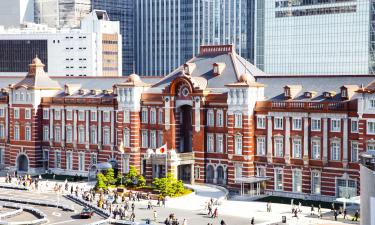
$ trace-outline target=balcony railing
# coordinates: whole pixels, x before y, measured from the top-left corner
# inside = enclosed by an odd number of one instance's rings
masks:
[[[265,101],[261,102],[257,102],[256,106],[256,110],[285,111],[321,111],[325,112],[332,111],[356,111],[357,107],[357,101],[341,102],[312,102],[284,101]]]

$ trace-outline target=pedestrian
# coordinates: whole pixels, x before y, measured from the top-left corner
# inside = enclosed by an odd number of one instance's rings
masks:
[[[360,215],[359,216],[359,212],[357,209],[354,216],[355,217],[351,220],[354,221],[358,221],[358,219]]]
[[[302,212],[302,206],[301,208],[302,205],[300,201],[298,207],[298,212]]]
[[[314,205],[312,203],[311,207],[311,211],[310,215],[314,215]]]
[[[212,213],[212,218],[217,218],[218,216],[218,208],[216,207],[213,214]]]
[[[209,202],[208,205],[208,216],[211,216],[212,212],[212,208]]]
[[[187,220],[188,219],[184,218],[182,224],[183,225],[188,225]]]
[[[135,206],[134,201],[131,206],[132,212],[134,212]]]
[[[157,218],[157,214],[156,210],[154,210],[153,215],[153,216],[155,223]]]
[[[133,223],[135,219],[135,215],[134,210],[131,214],[130,219]]]
[[[251,225],[255,225],[255,221],[253,216],[251,220]]]
[[[150,210],[152,209],[152,204],[150,199],[148,202],[148,204],[147,209]]]
[[[331,211],[335,211],[335,207],[334,202],[332,202],[331,207]]]
[[[318,213],[321,213],[321,204],[319,204],[318,207]]]
[[[70,193],[71,191],[71,195],[72,195],[74,190],[73,185],[71,187]]]
[[[220,225],[226,225],[225,221],[223,220],[221,220]]]
[[[164,196],[162,200],[163,207],[167,206],[166,205],[166,201]]]
[[[346,220],[347,213],[347,209],[345,208],[343,212],[343,219]]]
[[[337,221],[337,217],[338,215],[337,210],[334,210],[334,217],[335,221]]]
[[[298,212],[296,208],[294,211],[294,216],[292,216],[298,218]]]

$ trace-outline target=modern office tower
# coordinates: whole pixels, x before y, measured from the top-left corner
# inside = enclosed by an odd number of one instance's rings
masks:
[[[80,21],[86,16],[90,13],[91,7],[91,0],[35,0],[35,6],[34,10],[35,18],[35,22],[41,24],[45,24],[49,26],[58,28],[63,27],[75,28],[80,26]]]
[[[14,76],[21,75],[27,72],[30,59],[37,55],[46,65],[46,72],[51,76],[122,76],[122,66],[121,37],[119,29],[119,22],[109,21],[108,17],[105,11],[95,10],[82,20],[81,29],[73,29],[67,28],[63,29],[49,28],[45,25],[35,24],[27,24],[30,26],[19,29],[8,29],[0,30],[0,75]]]
[[[190,58],[198,54],[200,45],[211,44],[235,44],[236,50],[242,57],[249,59],[251,55],[248,47],[249,41],[248,36],[249,32],[248,23],[249,18],[248,14],[251,0],[175,0],[165,1],[143,0],[135,0],[136,22],[136,36],[135,40],[136,52],[136,72],[141,75],[164,75]]]
[[[325,74],[364,74],[373,73],[375,68],[374,63],[375,58],[374,51],[374,24],[370,19],[374,12],[369,0],[260,0],[256,0],[254,9],[255,21],[255,65],[269,74],[292,75]]]
[[[21,23],[29,22],[33,22],[34,20],[34,9],[33,11],[34,4],[34,0],[3,0],[1,1],[0,2],[0,26],[9,27],[19,27]]]
[[[92,0],[92,9],[105,10],[112,21],[120,21],[120,30],[122,37],[122,49],[123,75],[128,75],[134,72],[133,68],[135,63],[134,58],[134,21],[135,16],[134,7],[134,0]]]

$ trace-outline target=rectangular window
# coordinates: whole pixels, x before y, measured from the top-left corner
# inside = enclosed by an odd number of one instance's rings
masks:
[[[266,177],[266,168],[264,167],[257,167],[257,177]]]
[[[217,110],[216,117],[216,126],[219,127],[223,127],[224,123],[223,112],[222,110]]]
[[[4,148],[0,148],[0,164],[5,164],[5,149]]]
[[[351,123],[351,132],[354,133],[358,133],[358,120],[353,120],[352,118]]]
[[[354,162],[358,162],[358,151],[359,147],[358,142],[351,142],[351,161]]]
[[[55,168],[61,168],[61,153],[58,151],[56,151],[55,154]]]
[[[85,142],[85,132],[84,127],[79,127],[78,130],[78,143],[80,144],[84,144]]]
[[[156,147],[156,132],[155,130],[151,130],[150,133],[150,148],[155,149]]]
[[[302,174],[301,170],[294,170],[293,173],[293,192],[302,192]]]
[[[124,132],[124,147],[128,147],[126,148],[130,147],[130,131],[129,129],[125,129]]]
[[[265,137],[263,136],[261,137],[257,137],[256,141],[257,143],[256,142],[257,150],[257,155],[261,155],[261,156],[265,155]]]
[[[163,124],[163,110],[161,109],[159,109],[158,122],[158,124],[161,124],[159,125]]]
[[[103,131],[103,144],[105,145],[109,145],[110,143],[110,129],[106,128],[104,128]]]
[[[235,154],[238,155],[242,155],[242,136],[238,134],[238,135],[235,136]]]
[[[367,134],[375,134],[375,121],[367,121]]]
[[[25,128],[25,140],[27,141],[31,141],[31,127],[27,126]]]
[[[282,130],[283,128],[283,118],[281,117],[275,117],[274,120],[274,129],[278,130]]]
[[[317,139],[315,138],[311,140],[312,154],[312,159],[316,160],[320,160],[321,150],[321,143],[320,139]]]
[[[331,144],[331,160],[335,161],[339,161],[341,157],[340,154],[340,143],[337,141],[333,141]]]
[[[371,99],[369,100],[370,104],[370,108],[372,109],[375,109],[375,99]]]
[[[78,111],[78,121],[84,121],[84,111]]]
[[[14,108],[14,119],[19,119],[19,108]]]
[[[4,124],[0,124],[0,138],[3,138],[1,139],[5,138],[5,128]]]
[[[0,117],[5,117],[5,109],[4,108],[0,108]]]
[[[207,152],[214,152],[214,138],[213,134],[207,134]]]
[[[96,165],[97,163],[97,155],[95,153],[91,153],[93,154],[90,154],[90,165]]]
[[[242,113],[235,113],[234,116],[235,128],[242,128]]]
[[[54,114],[55,112],[54,116],[55,114],[55,120],[60,120],[61,118],[61,113],[60,109],[55,109]]]
[[[283,138],[281,137],[278,137],[274,138],[274,147],[275,153],[274,151],[275,157],[283,157]]]
[[[49,127],[47,126],[43,126],[43,141],[49,141]]]
[[[61,128],[59,127],[55,127],[55,135],[54,133],[55,140],[56,142],[60,142],[61,140]]]
[[[72,132],[72,128],[71,126],[67,126],[66,131],[66,142],[68,143],[72,143],[72,136],[73,136]]]
[[[103,122],[110,122],[110,112],[108,111],[104,111],[103,114]]]
[[[213,110],[208,110],[207,113],[207,126],[212,127],[214,126],[214,114]]]
[[[312,118],[311,121],[311,131],[320,131],[321,129],[321,119],[316,119]]]
[[[142,113],[141,117],[142,123],[148,123],[148,109],[146,108],[142,108]]]
[[[158,131],[158,145],[160,148],[163,144],[164,146],[163,139],[163,131]]]
[[[283,189],[283,170],[279,168],[276,168],[275,171],[275,190],[278,191],[282,191]]]
[[[319,194],[321,193],[320,188],[321,190],[320,185],[321,187],[320,183],[321,181],[320,176],[320,172],[314,171],[312,173],[312,187],[311,191],[312,189],[312,194]]]
[[[150,124],[156,124],[156,109],[154,108],[153,107],[150,111]]]
[[[293,118],[292,121],[292,129],[295,130],[302,130],[302,119],[300,118]]]
[[[90,115],[91,119],[91,121],[97,121],[97,111],[91,111]]]
[[[14,140],[20,140],[20,136],[19,127],[20,126],[16,125],[14,127]]]
[[[297,158],[298,159],[302,158],[302,152],[301,139],[297,138],[296,138],[294,139],[293,140],[292,150],[293,152],[293,158]]]
[[[67,110],[66,113],[66,119],[68,120],[72,120],[72,114],[73,114],[71,110]]]
[[[90,140],[91,144],[97,144],[97,129],[96,127],[92,127],[90,130]]]
[[[73,159],[72,154],[74,153],[70,152],[67,152],[66,155],[66,165],[67,163],[66,168],[68,170],[72,170],[73,168]]]
[[[216,152],[221,153],[223,153],[223,145],[224,147],[223,140],[223,134],[216,134]]]
[[[130,111],[128,110],[124,110],[124,122],[126,123],[130,123]]]
[[[43,119],[49,119],[49,109],[43,109]]]
[[[142,130],[142,148],[148,148],[148,131],[146,130]]]
[[[25,119],[31,119],[31,109],[25,109]]]
[[[340,132],[341,130],[341,120],[339,119],[331,119],[331,132]]]
[[[235,179],[242,178],[242,165],[238,164],[236,164],[235,167]]]
[[[78,157],[79,165],[79,171],[85,171],[85,153],[83,152],[79,152],[79,159]]]
[[[257,116],[257,128],[260,129],[265,129],[266,127],[266,117],[264,116]]]

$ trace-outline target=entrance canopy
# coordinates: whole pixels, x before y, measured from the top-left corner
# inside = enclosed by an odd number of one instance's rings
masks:
[[[111,168],[112,168],[112,164],[111,164],[107,162],[105,162],[97,164],[98,171],[99,170],[107,170]]]
[[[257,196],[261,195],[263,191],[262,190],[264,185],[261,186],[262,182],[263,184],[268,180],[272,178],[270,177],[259,177],[253,176],[255,177],[246,177],[236,178],[235,180],[236,182],[241,184],[241,188],[240,193],[241,196],[245,195],[245,185],[250,186],[249,189],[246,194],[248,194],[251,196]]]
[[[235,181],[239,183],[244,183],[248,184],[259,183],[263,181],[266,181],[272,178],[268,177],[242,177],[240,178],[236,178]]]

